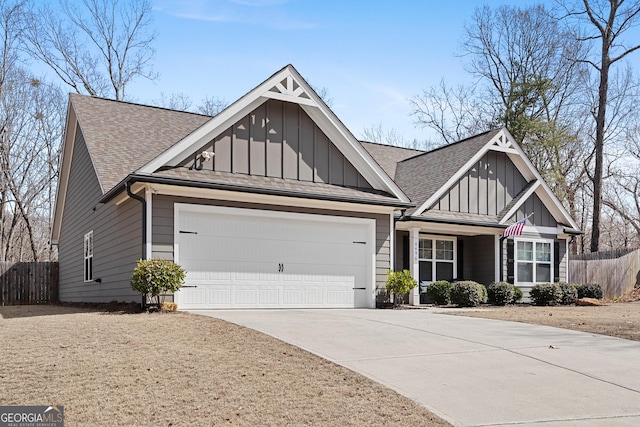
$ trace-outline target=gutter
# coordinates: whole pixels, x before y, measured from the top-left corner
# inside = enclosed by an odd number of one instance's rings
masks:
[[[399,223],[400,221],[404,222],[413,221],[421,222],[438,223],[444,224],[463,225],[476,226],[492,228],[499,228],[504,229],[508,227],[508,225],[496,223],[480,223],[472,221],[458,220],[439,219],[419,217],[409,216],[402,216],[396,219]]]
[[[127,190],[127,194],[131,196],[130,186],[136,182],[141,182],[153,184],[164,184],[195,188],[234,191],[247,193],[291,197],[343,202],[402,208],[408,208],[415,207],[415,204],[404,202],[397,200],[369,200],[352,197],[331,195],[315,194],[310,194],[302,192],[289,190],[257,188],[234,184],[185,180],[174,178],[156,176],[140,174],[131,174],[106,193],[99,201],[99,203],[107,203],[123,191]],[[136,200],[145,200],[139,196],[135,195]]]

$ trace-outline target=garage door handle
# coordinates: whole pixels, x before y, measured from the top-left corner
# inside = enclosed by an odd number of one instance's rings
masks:
[[[182,288],[197,288],[197,285],[184,285],[182,286],[180,287]]]
[[[366,242],[364,241],[354,241],[351,243],[356,244],[365,244],[366,246]]]
[[[353,288],[353,290],[365,290],[368,288],[364,287],[355,287],[357,288]]]
[[[186,231],[180,230],[179,233],[184,234],[198,234],[197,232],[191,231]]]

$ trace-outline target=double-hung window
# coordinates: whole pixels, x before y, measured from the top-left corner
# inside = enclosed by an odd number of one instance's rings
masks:
[[[433,237],[421,236],[419,240],[419,251],[418,255],[419,259],[420,278],[420,282],[430,282],[438,280],[445,280],[452,281],[455,276],[455,239],[442,237]]]
[[[93,282],[93,231],[91,231],[84,235],[83,254],[84,252],[84,265],[83,269],[84,273],[84,282]]]
[[[529,240],[516,240],[516,283],[547,283],[552,282],[553,274],[552,241]]]

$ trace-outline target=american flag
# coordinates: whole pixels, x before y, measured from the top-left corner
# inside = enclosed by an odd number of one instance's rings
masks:
[[[514,236],[519,236],[522,234],[526,221],[528,218],[528,216],[516,222],[509,226],[504,230],[502,235],[503,237]]]

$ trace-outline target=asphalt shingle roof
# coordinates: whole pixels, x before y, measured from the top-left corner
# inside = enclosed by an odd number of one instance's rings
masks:
[[[76,94],[70,96],[77,119],[95,168],[103,193],[107,192],[127,176],[153,159],[208,121],[212,117],[197,114],[177,111],[154,107]]]
[[[418,152],[402,159],[402,155],[408,155],[408,152],[398,151],[398,147],[394,147],[376,144],[362,144],[387,173],[392,170],[392,166],[384,166],[394,158],[398,158],[394,173],[391,177],[417,207],[407,211],[407,215],[411,215],[438,190],[486,144],[502,129],[496,129],[426,152]]]
[[[425,151],[376,143],[361,141],[362,145],[389,176],[394,180],[398,162],[402,161],[415,156],[425,153]]]
[[[186,182],[229,185],[238,188],[244,188],[254,190],[277,191],[301,197],[310,196],[318,196],[324,198],[339,198],[365,202],[377,201],[385,204],[398,205],[398,199],[386,193],[375,190],[366,190],[323,183],[311,182],[286,179],[207,170],[198,170],[181,167],[156,172],[152,175]]]

